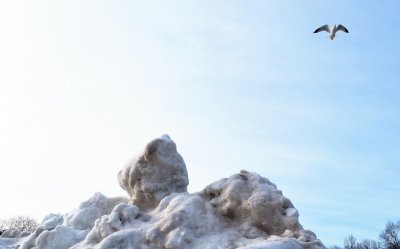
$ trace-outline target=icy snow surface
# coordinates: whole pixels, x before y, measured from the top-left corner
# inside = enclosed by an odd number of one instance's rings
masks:
[[[151,249],[155,248],[166,249],[215,249],[219,248],[264,249],[321,249],[325,248],[313,232],[303,229],[298,220],[298,212],[289,199],[283,196],[281,191],[265,177],[243,170],[239,173],[212,183],[199,193],[187,193],[188,177],[184,160],[177,151],[175,143],[165,135],[150,142],[145,148],[143,154],[127,163],[118,175],[119,184],[128,194],[129,198],[122,197],[108,198],[98,192],[87,201],[82,203],[76,211],[63,215],[50,213],[33,233],[23,239],[10,239],[0,238],[0,248],[39,249],[61,249],[65,248],[78,249]]]

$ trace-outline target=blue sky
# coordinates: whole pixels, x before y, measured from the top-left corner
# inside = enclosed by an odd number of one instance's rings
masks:
[[[376,238],[389,219],[399,220],[400,178],[399,164],[400,158],[399,76],[400,36],[393,28],[400,26],[399,1],[370,2],[360,1],[319,2],[309,1],[173,1],[5,1],[0,4],[0,180],[2,187],[1,216],[30,215],[39,219],[51,212],[68,212],[97,191],[112,196],[125,194],[116,182],[116,174],[130,157],[136,155],[149,140],[167,133],[176,143],[188,167],[191,192],[199,191],[214,180],[231,175],[245,169],[256,172],[275,183],[300,211],[300,221],[305,228],[313,230],[326,245],[341,244],[345,235],[352,234],[359,238]],[[327,24],[341,23],[349,29],[349,34],[341,33],[331,42],[325,33],[313,34],[315,27]]]

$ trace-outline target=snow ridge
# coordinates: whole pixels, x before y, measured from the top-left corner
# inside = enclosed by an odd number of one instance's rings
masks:
[[[99,193],[80,205],[78,209],[65,215],[55,214],[48,215],[37,229],[29,236],[16,241],[14,245],[7,244],[0,238],[0,247],[26,249],[30,248],[45,249],[158,249],[220,249],[224,248],[257,249],[321,249],[325,248],[312,231],[304,230],[298,220],[299,213],[289,199],[283,196],[281,191],[265,177],[243,170],[239,173],[210,184],[203,191],[196,193],[187,193],[187,186],[189,182],[185,164],[174,143],[167,134],[150,142],[140,156],[129,161],[118,174],[119,185],[128,193],[129,198],[121,197],[109,198]]]

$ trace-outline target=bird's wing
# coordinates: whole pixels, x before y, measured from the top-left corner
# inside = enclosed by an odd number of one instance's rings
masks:
[[[321,31],[325,31],[329,33],[331,32],[329,26],[330,25],[324,25],[316,29],[313,33],[317,33]]]
[[[343,31],[347,33],[349,33],[349,32],[346,27],[342,26],[344,25],[339,24],[337,27],[338,32],[339,30]]]

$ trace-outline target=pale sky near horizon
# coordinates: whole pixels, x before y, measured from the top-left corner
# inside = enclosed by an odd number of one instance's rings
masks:
[[[48,213],[64,213],[70,211],[97,192],[110,196],[126,195],[117,182],[117,173],[129,158],[138,154],[149,141],[163,134],[170,134],[186,163],[190,179],[189,192],[199,191],[212,182],[245,169],[269,178],[298,209],[302,226],[315,232],[325,245],[342,244],[345,235],[352,234],[359,239],[367,238],[376,239],[388,220],[400,220],[400,117],[399,113],[400,103],[400,35],[393,27],[400,27],[400,2],[394,0],[381,2],[349,1],[318,2],[310,1],[181,1],[2,1],[0,5],[0,173],[1,194],[0,218],[27,214],[40,220]],[[341,23],[349,29],[350,34],[338,33],[334,41],[329,40],[326,33],[312,34],[319,25]]]

